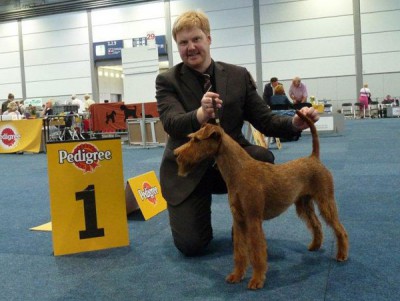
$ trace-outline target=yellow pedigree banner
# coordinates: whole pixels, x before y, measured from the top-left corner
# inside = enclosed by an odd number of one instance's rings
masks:
[[[163,211],[167,208],[167,204],[165,200],[162,196],[161,189],[159,182],[154,171],[152,171],[129,179],[128,184],[134,195],[137,203],[142,213],[145,220],[147,220],[154,216]]]
[[[47,144],[48,172],[49,180],[52,229],[54,255],[62,255],[130,245],[129,242],[122,163],[122,152],[120,139],[106,139],[104,140],[74,141]]]
[[[0,153],[11,153],[23,151],[38,153],[40,152],[41,141],[42,135],[42,119],[30,119],[28,120],[0,121]]]

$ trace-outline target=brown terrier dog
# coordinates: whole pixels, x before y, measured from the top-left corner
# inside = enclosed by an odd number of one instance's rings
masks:
[[[200,161],[214,157],[224,180],[227,185],[229,202],[233,217],[234,269],[232,273],[227,276],[226,281],[230,283],[239,283],[244,277],[249,261],[253,268],[252,277],[248,284],[249,289],[258,289],[263,287],[265,281],[267,269],[267,246],[262,226],[262,221],[274,218],[288,209],[294,203],[298,216],[305,221],[312,234],[312,240],[307,249],[311,251],[318,250],[321,246],[323,239],[321,224],[314,210],[314,201],[318,207],[320,212],[328,225],[333,228],[337,241],[337,248],[336,261],[345,261],[348,257],[348,236],[339,219],[334,196],[334,186],[332,174],[324,167],[319,158],[319,141],[316,129],[312,121],[297,110],[298,115],[309,124],[312,135],[312,154],[308,157],[298,159],[282,164],[276,165],[258,161],[249,156],[245,150],[218,126],[207,124],[198,131],[189,135],[190,141],[175,150],[179,167],[179,175],[184,176],[194,168]]]

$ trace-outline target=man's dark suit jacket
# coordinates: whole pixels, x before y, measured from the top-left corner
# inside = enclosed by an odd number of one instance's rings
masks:
[[[203,89],[195,75],[186,65],[180,63],[169,70],[158,75],[156,81],[156,96],[158,109],[163,126],[169,137],[165,149],[160,168],[160,182],[163,196],[170,205],[177,205],[187,198],[199,183],[212,161],[204,161],[186,177],[178,176],[178,167],[173,153],[174,149],[188,141],[187,135],[199,130],[201,126],[198,121],[196,115],[197,110],[200,106],[201,100],[204,94]],[[258,95],[255,84],[250,74],[245,68],[215,61],[214,73],[217,93],[223,102],[220,119],[221,125],[225,131],[229,135],[241,145],[251,145],[242,134],[242,127],[245,120],[249,121],[259,131],[269,136],[291,138],[297,135],[292,126],[291,117],[273,115],[263,99]]]

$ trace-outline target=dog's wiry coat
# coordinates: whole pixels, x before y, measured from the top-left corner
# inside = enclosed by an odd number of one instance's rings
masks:
[[[314,209],[314,202],[325,221],[333,230],[336,236],[337,244],[336,261],[345,261],[348,256],[348,236],[339,219],[334,196],[334,185],[332,175],[324,166],[319,159],[319,142],[317,132],[312,121],[300,112],[296,113],[309,124],[312,135],[313,153],[308,157],[298,159],[277,165],[257,161],[248,155],[246,151],[218,126],[207,124],[198,131],[190,135],[190,141],[175,150],[179,167],[179,174],[183,176],[190,172],[200,161],[214,157],[228,189],[228,196],[233,217],[234,263],[234,270],[227,276],[226,280],[231,283],[240,282],[244,277],[249,261],[253,269],[252,277],[248,284],[248,288],[253,289],[263,288],[267,270],[267,246],[262,227],[262,220],[271,219],[281,214],[291,205],[295,204],[298,216],[306,223],[312,234],[312,241],[308,247],[310,251],[318,250],[321,246],[323,239],[322,227]]]

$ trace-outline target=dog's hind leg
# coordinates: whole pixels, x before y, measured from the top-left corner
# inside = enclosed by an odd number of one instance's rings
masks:
[[[300,198],[295,204],[296,206],[296,211],[298,215],[306,224],[308,228],[312,234],[312,241],[309,245],[307,250],[312,251],[318,250],[321,246],[323,241],[323,236],[322,227],[320,222],[315,212],[314,206],[313,202],[309,196],[305,196]]]
[[[326,222],[334,231],[337,241],[337,248],[336,261],[343,261],[347,260],[348,256],[348,251],[349,247],[348,240],[348,234],[343,226],[340,222],[337,209],[335,200],[333,195],[329,196],[319,197],[315,200],[318,206],[320,212],[322,216]]]

